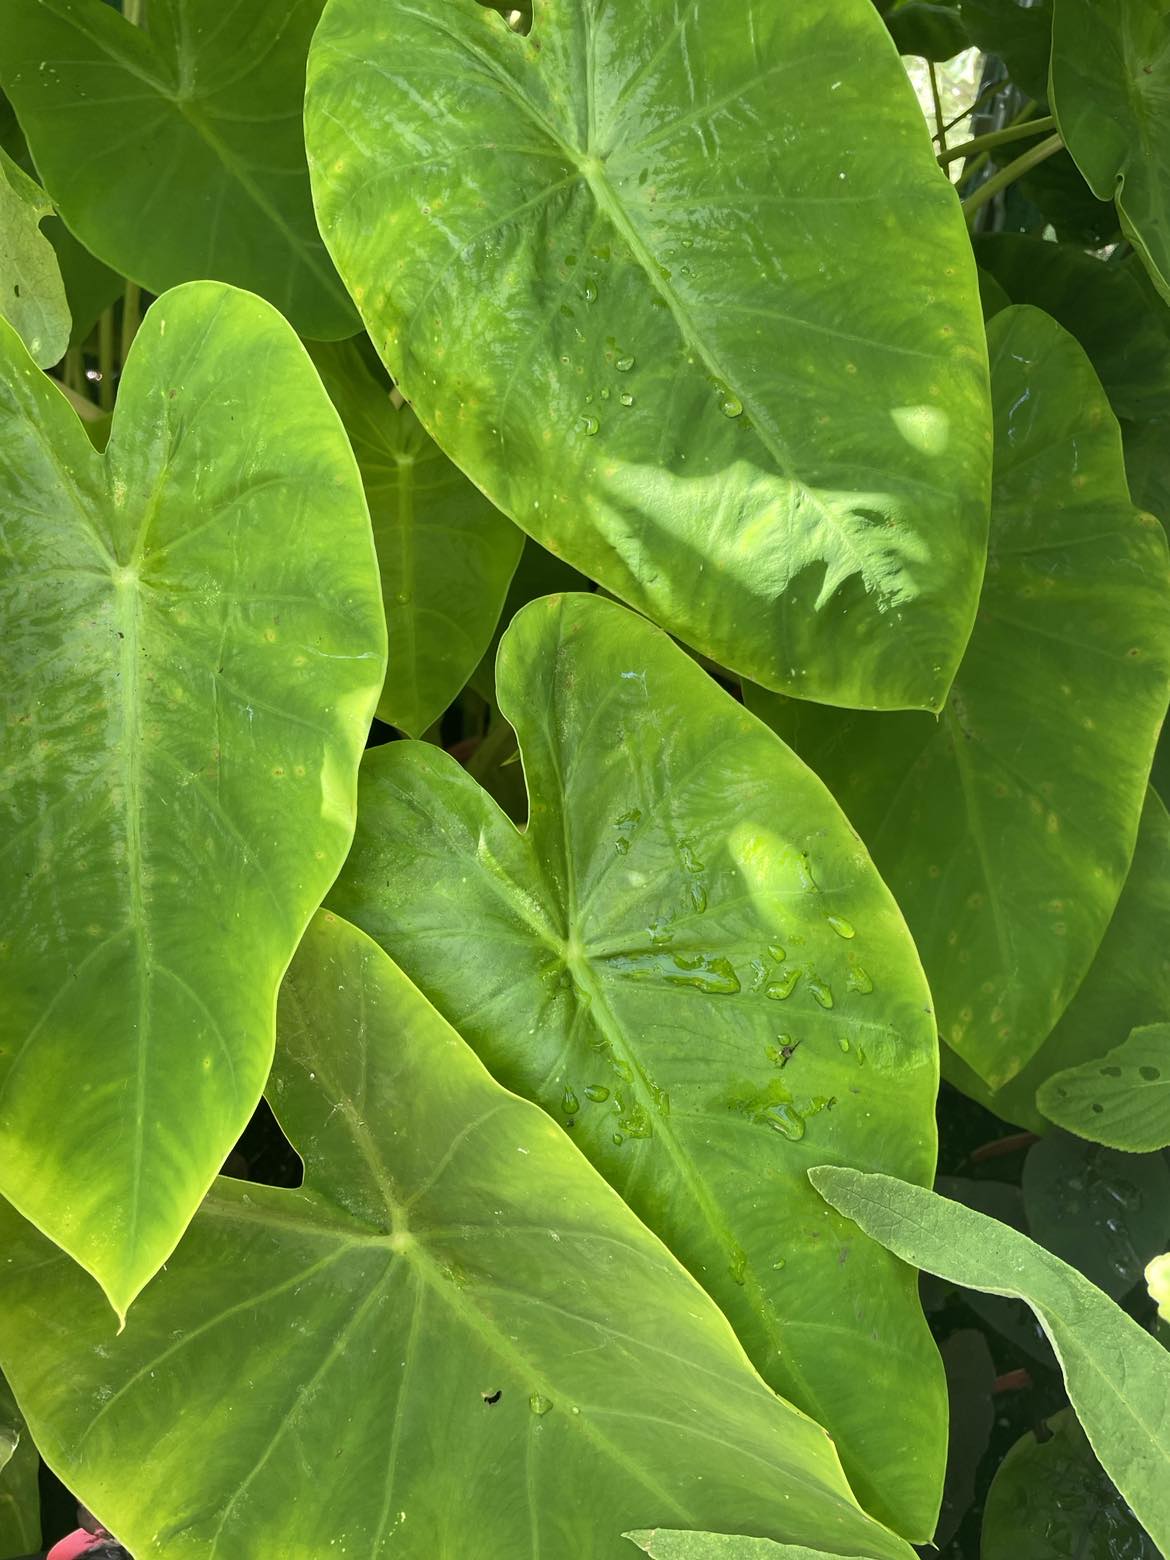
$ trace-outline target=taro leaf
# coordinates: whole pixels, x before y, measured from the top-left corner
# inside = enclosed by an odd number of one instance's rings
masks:
[[[0,321],[0,508],[4,521],[1,618],[5,626],[7,761],[0,801],[8,889],[0,914],[0,1191],[97,1278],[120,1313],[169,1254],[259,1098],[272,1056],[276,987],[307,921],[344,858],[353,827],[356,767],[384,668],[384,629],[370,526],[356,467],[338,419],[293,332],[267,303],[218,284],[201,282],[170,293],[150,310],[126,363],[106,457],[96,454],[65,400]]]
[[[41,1540],[40,1507],[38,1484],[39,1456],[20,1412],[4,1379],[0,1376],[0,1556],[26,1555],[38,1548]]]
[[[1102,201],[1095,196],[1068,152],[1063,149],[1045,159],[1020,177],[1017,188],[1043,217],[1042,225],[1050,225],[1059,240],[1081,244],[1090,248],[1101,248],[1120,239],[1121,233],[1117,211],[1112,200]],[[1011,210],[1013,189],[1008,190],[1005,206]],[[1007,150],[1024,151],[1023,143],[1016,143]]]
[[[1128,264],[1105,263],[1077,248],[1013,234],[996,234],[974,240],[979,267],[991,273],[1014,303],[1035,305],[1056,318],[1083,346],[1118,418],[1145,419],[1170,417],[1170,313],[1159,299],[1151,306],[1144,288]]]
[[[1170,10],[1162,0],[1056,0],[1053,28],[1050,102],[1066,145],[1093,192],[1101,199],[1114,198],[1123,228],[1162,295],[1170,302]]]
[[[1122,427],[1127,473],[1134,502],[1158,516],[1165,528],[1170,529],[1170,417],[1153,422],[1123,423]]]
[[[912,1560],[910,1549],[856,1507],[825,1433],[765,1388],[716,1308],[539,1109],[506,1093],[387,957],[357,930],[325,914],[314,920],[281,991],[281,1036],[269,1098],[306,1164],[302,1190],[219,1181],[172,1261],[134,1308],[120,1337],[90,1283],[10,1211],[2,1217],[3,1354],[46,1459],[142,1560],[272,1560],[273,1555],[534,1560],[539,1556],[623,1557],[622,1528],[653,1521],[734,1527],[870,1556]]]
[[[353,334],[357,322],[316,229],[306,168],[301,109],[308,46],[323,0],[258,0],[226,6],[219,0],[148,0],[146,30],[133,27],[103,0],[0,0],[0,80],[16,109],[40,175],[68,225],[86,247],[110,266],[156,293],[185,281],[211,276],[260,293],[278,306],[304,335],[327,339]]]
[[[1162,1022],[1133,1029],[1122,1044],[1093,1061],[1055,1073],[1038,1089],[1037,1104],[1043,1114],[1060,1126],[1082,1138],[1133,1154],[1145,1154],[1170,1146],[1170,1023]]]
[[[1072,1409],[1065,1409],[1049,1420],[1044,1441],[1030,1430],[1008,1452],[995,1475],[986,1500],[981,1535],[980,1560],[1108,1560],[1160,1560],[1159,1553],[1101,1467]]]
[[[868,845],[915,932],[937,1003],[941,1036],[994,1089],[1011,1078],[1040,1046],[1080,983],[1101,941],[1128,871],[1157,732],[1166,706],[1170,628],[1170,577],[1162,528],[1129,503],[1117,424],[1083,351],[1055,322],[1033,309],[1014,307],[990,322],[997,443],[991,546],[979,621],[940,722],[917,714],[855,715],[763,697],[758,705],[778,731],[820,772]]]
[[[957,1531],[975,1499],[978,1468],[988,1447],[996,1415],[992,1400],[997,1370],[984,1333],[972,1327],[953,1332],[940,1347],[948,1382],[949,1422],[947,1470],[939,1524],[934,1536],[935,1546],[945,1546]]]
[[[934,162],[920,108],[869,0],[755,0],[726,9],[694,0],[544,0],[526,37],[471,0],[383,0],[372,23],[368,0],[332,0],[313,43],[305,117],[321,227],[379,350],[427,429],[501,510],[548,547],[699,650],[766,685],[853,706],[937,708],[970,632],[985,546],[989,443],[984,349],[972,262],[952,189]]]
[[[956,0],[904,0],[885,15],[886,25],[900,54],[918,56],[934,62],[944,62],[966,49],[970,41],[959,12]]]
[[[1114,1299],[1122,1299],[1141,1278],[1147,1262],[1166,1247],[1170,1233],[1170,1167],[1160,1153],[1122,1153],[1055,1132],[1030,1148],[1023,1170],[1022,1189],[1030,1233],[1044,1247],[1073,1266]]]
[[[929,1536],[942,1482],[944,1382],[908,1273],[869,1242],[841,1241],[804,1176],[826,1154],[843,1162],[905,1166],[905,1174],[928,1183],[934,1163],[935,1042],[927,989],[901,916],[845,818],[819,780],[658,629],[596,595],[539,600],[520,612],[503,639],[497,671],[499,705],[520,738],[531,820],[522,834],[451,757],[429,744],[399,742],[371,751],[363,765],[359,837],[330,902],[381,942],[508,1087],[541,1103],[723,1307],[764,1378],[830,1429],[861,1501],[902,1532]]]
[[[373,376],[355,345],[347,343],[314,349],[313,359],[344,422],[361,471],[373,522],[389,636],[389,676],[378,705],[378,718],[414,736],[421,736],[466,684],[490,641],[520,555],[524,535],[475,488],[430,439],[407,404],[395,405]]]
[[[1049,1121],[1037,1107],[1037,1089],[1054,1074],[1093,1063],[1109,1050],[1122,1044],[1132,1029],[1157,1021],[1170,1013],[1170,818],[1154,790],[1148,790],[1131,869],[1109,926],[1089,972],[1056,1027],[1026,1067],[1000,1091],[993,1094],[983,1086],[970,1087],[975,1075],[954,1080],[1003,1117],[1043,1133]],[[944,1052],[944,1065],[949,1077],[956,1070]]]
[[[662,1529],[631,1533],[623,1535],[654,1560],[839,1560],[823,1550],[777,1543],[771,1540],[715,1533]]]
[[[985,52],[999,57],[1004,63],[1014,83],[1029,96],[1041,101],[1046,99],[1052,28],[1052,0],[1038,0],[1034,5],[1028,0],[960,0],[961,15],[972,43]]]
[[[44,230],[56,253],[72,319],[69,345],[76,346],[84,344],[104,310],[123,294],[124,280],[119,274],[92,255],[56,216],[46,222]]]
[[[50,367],[62,358],[70,339],[70,315],[60,270],[51,244],[40,228],[41,221],[52,214],[53,205],[39,186],[0,148],[0,317],[7,319],[18,332],[38,367]]]
[[[810,1177],[827,1201],[908,1263],[971,1288],[1021,1298],[1031,1306],[1055,1346],[1072,1404],[1101,1463],[1162,1551],[1170,1545],[1170,1352],[1078,1272],[1015,1230],[927,1190],[884,1175],[826,1166],[811,1170]]]

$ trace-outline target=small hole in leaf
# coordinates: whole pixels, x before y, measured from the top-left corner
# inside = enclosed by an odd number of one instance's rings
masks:
[[[1092,1112],[1096,1114],[1101,1114],[1104,1110],[1104,1106],[1100,1103],[1094,1102],[1091,1107]]]
[[[18,298],[21,296],[21,291],[19,283],[14,284],[13,292],[15,297]]]
[[[1140,1076],[1146,1081],[1152,1082],[1158,1080],[1161,1074],[1159,1069],[1151,1065],[1141,1065],[1139,1069]]]
[[[493,1405],[499,1402],[502,1396],[502,1388],[497,1388],[491,1391],[486,1391],[481,1393],[482,1400],[487,1405]]]

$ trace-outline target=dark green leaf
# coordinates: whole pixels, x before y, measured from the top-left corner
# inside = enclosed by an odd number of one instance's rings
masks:
[[[765,1379],[830,1428],[860,1498],[900,1530],[925,1539],[933,1527],[941,1487],[943,1383],[908,1275],[870,1243],[842,1242],[804,1177],[826,1155],[850,1163],[898,1165],[915,1180],[932,1178],[936,1050],[928,993],[902,919],[855,835],[818,779],[656,628],[595,595],[537,601],[520,613],[503,639],[497,673],[499,704],[521,739],[531,823],[522,835],[451,757],[427,744],[392,743],[366,756],[357,842],[330,902],[374,935],[477,1050],[500,1081],[572,1124],[573,1139],[722,1305]]]
[[[1170,1025],[1164,1022],[1133,1029],[1121,1045],[1090,1062],[1055,1073],[1038,1089],[1037,1105],[1048,1118],[1079,1136],[1133,1154],[1149,1153],[1170,1146]]]
[[[984,52],[998,56],[1004,63],[1014,83],[1027,95],[1039,101],[1046,100],[1052,27],[1053,0],[1038,0],[1033,6],[1025,0],[960,0],[961,16],[972,42]]]
[[[0,910],[0,1191],[97,1277],[120,1312],[167,1257],[260,1097],[272,1054],[276,986],[307,921],[343,860],[353,830],[356,767],[384,669],[384,626],[368,514],[343,429],[293,332],[267,303],[206,282],[170,293],[151,309],[126,363],[106,457],[96,454],[66,401],[0,320],[0,507],[5,527],[0,610],[6,629],[7,752],[0,799],[8,890]]]
[[[349,1555],[356,1560],[529,1560],[565,1556],[617,1560],[630,1553],[621,1530],[650,1521],[735,1527],[885,1560],[913,1560],[909,1548],[859,1511],[825,1433],[763,1386],[719,1311],[586,1163],[546,1114],[506,1093],[393,964],[356,929],[323,915],[312,924],[281,992],[281,1039],[269,1097],[305,1161],[305,1187],[292,1191],[219,1180],[175,1257],[134,1308],[121,1335],[89,1280],[8,1209],[0,1213],[4,1360],[46,1458],[141,1560],[262,1560]]]
[[[132,26],[101,0],[0,0],[0,81],[15,106],[38,170],[66,222],[89,251],[156,294],[183,281],[213,277],[260,293],[278,306],[304,335],[327,339],[353,334],[357,321],[315,228],[305,157],[301,111],[308,46],[323,0],[257,0],[226,6],[219,0],[148,0],[146,31]]]
[[[69,308],[53,248],[39,225],[54,209],[44,191],[0,148],[0,314],[17,330],[38,367],[50,367],[63,357],[71,333]]]
[[[0,1556],[26,1555],[38,1548],[41,1540],[40,1507],[38,1484],[39,1457],[23,1418],[5,1381],[0,1376]]]
[[[970,40],[958,9],[957,0],[903,0],[886,15],[886,23],[900,54],[917,56],[936,62],[947,61],[968,47]]]
[[[314,185],[324,232],[386,364],[432,435],[505,514],[578,568],[712,658],[767,685],[846,705],[937,708],[970,633],[985,545],[989,445],[984,352],[970,253],[952,189],[935,163],[920,109],[869,0],[755,0],[727,11],[696,1],[544,0],[526,37],[472,0],[387,0],[373,26],[367,0],[333,0],[313,43],[306,114]]]

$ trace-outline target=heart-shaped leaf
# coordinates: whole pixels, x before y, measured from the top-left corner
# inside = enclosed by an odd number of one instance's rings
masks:
[[[41,231],[40,224],[54,210],[44,191],[0,148],[0,314],[12,324],[39,366],[48,367],[60,361],[69,343],[70,314],[61,275],[51,243]]]
[[[1170,12],[1162,0],[1055,0],[1052,39],[1050,102],[1067,147],[1088,184],[1100,199],[1114,199],[1122,226],[1159,291],[1170,302]]]
[[[945,1388],[909,1276],[870,1243],[843,1242],[804,1180],[807,1167],[828,1155],[850,1164],[899,1164],[924,1183],[933,1174],[936,1047],[928,993],[902,918],[846,820],[817,778],[661,632],[620,607],[590,595],[539,600],[520,612],[503,639],[497,670],[498,702],[519,738],[530,799],[530,825],[521,833],[452,758],[429,744],[394,743],[370,752],[364,764],[358,838],[330,902],[381,941],[506,1085],[543,1105],[724,1308],[764,1378],[829,1428],[862,1501],[903,1533],[928,1538],[941,1494]]]
[[[1163,1552],[1170,1546],[1170,1352],[1078,1272],[1015,1230],[929,1191],[882,1175],[826,1166],[810,1171],[811,1179],[826,1200],[908,1263],[967,1287],[1022,1299],[1031,1307],[1055,1347],[1071,1402],[1099,1461]]]
[[[664,9],[656,0],[542,0],[526,37],[475,0],[383,0],[332,0],[311,50],[306,122],[318,215],[336,261],[389,368],[432,435],[500,509],[547,546],[700,650],[768,685],[847,705],[934,708],[941,703],[971,627],[985,547],[989,442],[983,341],[971,257],[953,192],[934,162],[921,111],[869,0],[752,0],[729,11],[691,0]]]
[[[39,172],[64,219],[86,247],[115,270],[157,293],[186,281],[212,277],[261,293],[280,308],[303,334],[324,340],[353,334],[356,318],[316,230],[306,165],[301,112],[308,44],[321,12],[323,0],[256,0],[226,7],[221,0],[148,0],[144,29],[133,26],[102,0],[0,0],[0,82],[17,112]]]
[[[304,1189],[280,1190],[220,1180],[167,1269],[138,1303],[119,1337],[90,1282],[8,1209],[2,1213],[3,1356],[46,1458],[142,1560],[270,1560],[277,1555],[533,1560],[556,1555],[622,1559],[621,1529],[646,1520],[734,1526],[888,1560],[913,1560],[910,1549],[857,1508],[825,1433],[763,1386],[716,1307],[583,1160],[549,1117],[493,1083],[470,1051],[379,949],[355,929],[326,915],[313,922],[281,992],[281,1038],[269,1097],[305,1160]]]
[[[980,1560],[1070,1560],[1161,1560],[1158,1552],[1101,1467],[1072,1409],[1055,1414],[1045,1425],[1045,1438],[1030,1430],[1011,1448],[998,1468],[987,1495],[981,1530]]]
[[[361,470],[374,528],[388,628],[390,674],[378,705],[378,717],[413,736],[421,736],[466,684],[490,641],[521,553],[523,535],[466,479],[427,435],[407,404],[395,404],[375,380],[353,343],[314,348],[312,357],[343,420]]]
[[[60,392],[36,369],[12,329],[0,321],[0,508],[4,521],[0,606],[6,637],[7,764],[0,793],[7,889],[0,911],[0,1191],[98,1278],[121,1313],[168,1255],[257,1102],[272,1058],[276,988],[304,927],[344,857],[353,829],[356,767],[384,669],[384,633],[376,562],[358,473],[339,421],[294,333],[266,303],[207,282],[170,293],[149,311],[124,370],[107,455],[98,456]]]
[[[921,950],[937,1003],[941,1036],[990,1088],[1002,1087],[1040,1047],[1081,982],[1105,933],[1129,868],[1156,738],[1170,688],[1170,575],[1163,529],[1129,501],[1117,423],[1082,348],[1053,321],[1034,309],[1016,307],[999,314],[990,325],[997,445],[990,560],[976,629],[940,722],[916,715],[854,715],[762,697],[752,702],[821,774],[861,833],[898,898]]]
[[[1133,1029],[1122,1044],[1093,1061],[1059,1071],[1046,1080],[1037,1092],[1037,1105],[1046,1117],[1081,1137],[1133,1154],[1149,1153],[1170,1146],[1170,1023],[1162,1022]]]

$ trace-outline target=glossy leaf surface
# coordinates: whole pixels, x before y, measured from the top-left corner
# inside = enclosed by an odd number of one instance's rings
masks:
[[[91,1283],[8,1210],[3,1216],[3,1353],[45,1456],[142,1560],[271,1560],[274,1555],[531,1560],[556,1554],[622,1560],[622,1529],[647,1520],[749,1528],[888,1560],[911,1560],[911,1551],[857,1508],[824,1432],[763,1386],[718,1310],[538,1109],[506,1093],[394,965],[356,929],[323,915],[312,924],[281,992],[281,1039],[269,1097],[305,1161],[305,1187],[294,1192],[220,1180],[172,1262],[134,1309],[120,1337]]]
[[[101,0],[0,0],[0,81],[16,109],[39,173],[67,223],[86,247],[115,270],[157,293],[182,282],[211,277],[258,292],[279,307],[304,335],[328,339],[353,334],[357,321],[316,229],[306,166],[301,113],[308,46],[323,0],[259,0],[225,5],[219,0],[148,0],[144,28],[135,28]]]
[[[953,192],[933,160],[921,113],[870,0],[790,0],[716,13],[698,0],[544,0],[526,37],[473,0],[383,0],[373,21],[367,0],[333,0],[313,43],[305,117],[321,228],[384,360],[432,435],[499,508],[540,541],[699,650],[767,685],[849,706],[938,707],[970,631],[984,554],[989,446],[984,353],[973,266]]]
[[[1052,1075],[1092,1064],[1125,1041],[1131,1030],[1158,1021],[1170,1011],[1170,818],[1156,792],[1148,789],[1131,867],[1114,914],[1087,975],[1051,1034],[1025,1068],[997,1094],[974,1091],[977,1097],[1002,1116],[1043,1133],[1049,1121],[1037,1105],[1037,1091]]]
[[[0,1554],[6,1556],[27,1555],[39,1547],[41,1534],[38,1480],[39,1458],[22,1416],[5,1381],[0,1377]]]
[[[389,638],[389,675],[377,707],[379,719],[419,737],[443,712],[474,672],[494,632],[521,550],[524,536],[454,466],[424,431],[408,405],[395,405],[373,376],[355,346],[348,344],[314,349],[313,359],[343,420],[362,473],[378,553]]]
[[[0,615],[6,627],[6,757],[0,803],[8,891],[0,908],[0,1191],[97,1277],[120,1312],[168,1255],[258,1100],[272,1056],[276,987],[305,925],[344,857],[353,828],[356,766],[384,669],[384,631],[369,521],[354,460],[323,389],[291,329],[264,302],[208,282],[174,291],[151,309],[128,357],[106,457],[97,455],[68,404],[0,321],[0,497],[5,549]]]
[[[1083,1138],[1134,1154],[1147,1153],[1170,1146],[1170,1024],[1163,1022],[1134,1029],[1120,1045],[1091,1062],[1057,1072],[1039,1088],[1037,1106],[1052,1121]]]
[[[1170,672],[1170,577],[1162,528],[1129,502],[1117,424],[1081,347],[1035,309],[1005,310],[990,323],[997,439],[992,538],[978,624],[940,722],[916,715],[855,715],[774,700],[758,704],[774,725],[821,774],[865,840],[899,900],[918,942],[937,1003],[941,1036],[988,1086],[1002,1087],[1039,1048],[1081,982],[1104,934],[1128,871]]]
[[[428,744],[394,743],[370,752],[364,764],[358,837],[329,903],[380,940],[506,1086],[541,1103],[721,1304],[765,1379],[830,1428],[859,1497],[903,1532],[928,1537],[941,1493],[944,1385],[908,1275],[869,1242],[842,1241],[804,1177],[826,1154],[851,1164],[902,1164],[914,1179],[931,1179],[934,1149],[935,1040],[928,993],[903,921],[855,835],[818,779],[656,628],[596,595],[539,600],[520,612],[502,641],[497,671],[498,702],[519,737],[530,800],[530,825],[522,834],[450,756]]]
[[[1158,1552],[1102,1468],[1072,1410],[1067,1408],[1048,1421],[1044,1441],[1030,1430],[1009,1451],[997,1471],[988,1494],[982,1522],[980,1560],[1071,1560],[1160,1560]]]
[[[1100,199],[1114,198],[1123,228],[1159,291],[1170,302],[1170,10],[1162,0],[1056,0],[1053,22],[1050,103],[1067,146],[1090,187]]]
[[[826,1166],[811,1171],[811,1178],[828,1202],[908,1263],[970,1288],[1026,1300],[1056,1349],[1070,1399],[1096,1455],[1147,1530],[1164,1551],[1170,1544],[1170,1352],[1084,1277],[1020,1233],[924,1189],[885,1176]]]
[[[41,231],[40,224],[54,209],[43,190],[0,148],[0,314],[17,330],[37,365],[45,368],[57,363],[64,354],[70,336],[70,315],[60,271],[51,243]]]

